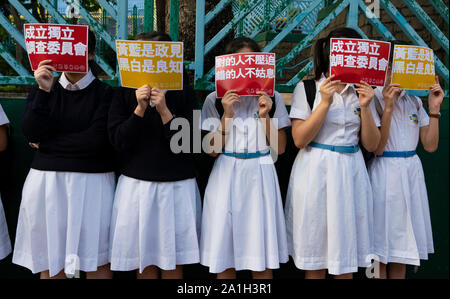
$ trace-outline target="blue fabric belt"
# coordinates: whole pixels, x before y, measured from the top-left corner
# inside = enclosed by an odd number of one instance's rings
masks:
[[[417,154],[415,150],[412,151],[386,151],[381,155],[377,155],[377,157],[401,157],[405,158],[407,157],[411,157]]]
[[[359,147],[358,145],[342,146],[337,146],[324,144],[313,142],[312,141],[309,145],[309,146],[328,150],[341,153],[355,153],[359,151]]]
[[[253,152],[249,153],[249,152],[238,153],[234,152],[224,151],[221,153],[227,156],[243,159],[257,158],[259,157],[266,156],[270,154],[270,150],[264,150],[266,151],[261,151]]]

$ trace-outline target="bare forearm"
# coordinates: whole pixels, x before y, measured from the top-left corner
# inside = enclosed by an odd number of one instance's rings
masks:
[[[361,108],[361,135],[362,143],[366,150],[370,152],[373,152],[377,150],[380,140],[380,132],[375,123],[373,119],[371,111],[368,105]]]
[[[392,118],[393,110],[388,108],[384,110],[383,115],[381,120],[380,135],[380,141],[378,146],[375,152],[376,155],[381,155],[383,152],[389,138],[390,132],[390,127]]]
[[[330,105],[323,102],[322,101],[307,119],[301,122],[297,122],[293,123],[292,129],[292,133],[295,145],[299,148],[303,148],[307,146],[316,136],[321,128],[323,124],[329,109]]]
[[[425,150],[429,152],[433,152],[437,150],[438,146],[439,138],[439,120],[436,118],[430,118],[429,125],[425,130],[425,134],[421,134],[421,140]]]

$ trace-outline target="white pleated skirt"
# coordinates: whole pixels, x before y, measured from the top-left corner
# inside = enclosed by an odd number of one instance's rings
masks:
[[[374,200],[374,252],[382,263],[388,263],[392,262],[405,264],[420,265],[420,260],[427,260],[429,254],[434,252],[432,232],[427,193],[422,165],[419,156],[405,158],[374,158],[369,168],[369,173],[373,188]]]
[[[208,266],[211,273],[219,273],[229,268],[240,270],[262,271],[266,269],[278,269],[280,264],[288,261],[286,230],[281,197],[276,171],[270,156],[251,159],[241,159],[220,155],[215,162],[205,192],[202,220],[201,247],[201,264]]]
[[[366,267],[370,265],[369,256],[372,252],[373,224],[372,207],[372,191],[364,160],[360,151],[353,154],[344,154],[316,148],[308,147],[299,151],[294,163],[291,173],[285,209],[287,228],[289,252],[293,259],[297,268],[304,270],[313,270],[328,269],[329,274],[336,275],[357,272],[359,267]]]
[[[31,169],[24,184],[18,222],[13,258],[13,263],[26,267],[34,273],[49,270],[51,276],[56,275],[63,269],[70,274],[67,269],[78,270],[89,272],[96,271],[98,267],[108,263],[109,235],[115,185],[115,173],[84,173],[43,171]]]
[[[0,260],[6,257],[7,256],[11,253],[11,245],[8,231],[7,224],[5,216],[1,199],[1,195],[0,198]]]
[[[199,234],[201,215],[201,199],[195,178],[171,182],[154,182],[139,180],[122,175],[119,179],[115,196],[111,229],[111,246],[110,255],[111,269],[118,271],[127,271],[139,269],[141,273],[147,266],[154,265],[164,270],[173,270],[178,265],[199,263]]]

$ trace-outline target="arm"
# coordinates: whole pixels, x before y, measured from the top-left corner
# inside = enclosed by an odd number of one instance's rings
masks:
[[[377,148],[374,153],[377,155],[381,155],[383,152],[389,138],[391,121],[394,109],[394,102],[398,97],[401,91],[398,84],[391,84],[384,87],[382,93],[385,105],[381,121],[380,134],[380,141]]]
[[[264,92],[257,92],[262,96],[258,100],[260,120],[265,130],[267,140],[269,144],[272,149],[276,150],[277,154],[280,155],[285,152],[286,144],[286,134],[284,129],[277,130],[273,124],[271,119],[269,115],[269,112],[272,108],[273,103],[271,98]],[[271,132],[278,132],[277,144],[272,144],[273,140],[271,140]]]
[[[433,152],[437,150],[438,146],[439,138],[439,123],[438,118],[430,117],[429,125],[420,128],[420,138],[425,150],[429,152]],[[442,89],[439,83],[438,77],[436,75],[436,83],[431,87],[428,99],[428,103],[429,109],[430,114],[439,114],[440,106],[443,100],[444,94]]]
[[[148,95],[150,91],[149,87],[144,86],[135,91],[135,96],[131,92],[130,95],[125,93],[125,89],[119,87],[115,92],[109,112],[108,129],[108,133],[110,141],[114,148],[119,152],[123,152],[129,150],[134,147],[143,128],[143,118],[148,105]],[[126,98],[129,96],[136,98],[136,106],[133,111],[127,103]]]
[[[56,70],[51,65],[51,60],[45,60],[40,63],[34,74],[38,87],[31,89],[26,102],[22,123],[22,130],[24,135],[29,142],[36,143],[49,139],[52,134],[54,134],[56,126],[52,122],[50,118],[50,109],[48,103],[49,100],[52,95],[51,88],[54,79],[52,72]]]
[[[299,148],[305,148],[316,136],[320,130],[324,122],[329,109],[333,101],[333,94],[337,91],[337,87],[340,82],[339,80],[331,81],[334,76],[329,76],[321,85],[320,90],[322,101],[318,104],[316,108],[306,120],[300,119],[294,119],[292,122],[292,135],[295,145]]]
[[[0,152],[5,151],[7,148],[8,142],[7,125],[3,125],[1,126],[0,127]]]
[[[365,82],[361,81],[361,84],[357,84],[357,89],[356,89],[359,94],[359,98],[361,109],[361,140],[363,145],[366,150],[370,152],[374,152],[377,148],[380,141],[380,132],[377,127],[374,121],[370,107],[370,103],[374,96],[374,91],[370,85]]]

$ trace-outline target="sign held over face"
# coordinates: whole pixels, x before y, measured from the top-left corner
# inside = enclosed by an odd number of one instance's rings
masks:
[[[269,96],[273,96],[275,87],[275,53],[266,53],[254,52],[252,53],[244,53],[224,55],[216,57],[216,67],[215,80],[217,97],[221,99],[228,90],[236,90],[239,95],[256,95],[260,91],[266,92]]]
[[[48,59],[52,60],[52,66],[59,72],[87,73],[88,69],[88,26],[80,25],[41,24],[24,24],[24,34],[27,51],[31,67],[33,71],[37,69],[40,62]]]
[[[404,45],[395,45],[394,50],[392,68],[392,84],[400,84],[400,87],[405,89],[420,90],[428,90],[435,82],[435,71],[433,50],[425,47]]]
[[[373,86],[384,86],[387,71],[389,63],[390,47],[390,42],[370,40],[345,38],[330,38],[330,76],[335,75],[334,80],[340,80],[344,83],[355,84],[364,81]]]
[[[125,87],[138,88],[146,84],[164,90],[183,90],[183,42],[151,41],[138,41],[116,40],[116,49],[121,81],[121,85]]]

